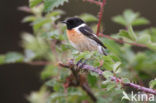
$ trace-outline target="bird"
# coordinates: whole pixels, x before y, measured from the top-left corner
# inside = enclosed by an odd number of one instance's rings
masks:
[[[76,17],[72,17],[68,18],[65,20],[61,22],[65,24],[66,24],[67,28],[66,33],[69,41],[72,46],[76,49],[81,52],[86,51],[98,51],[99,53],[104,55],[107,56],[107,55],[106,51],[105,53],[106,47],[100,40],[93,32],[91,28],[80,18]]]

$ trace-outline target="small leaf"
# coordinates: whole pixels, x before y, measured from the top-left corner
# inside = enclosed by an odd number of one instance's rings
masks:
[[[97,83],[96,85],[97,80],[96,76],[94,76],[90,74],[88,74],[88,83],[93,87],[97,85]]]
[[[111,19],[116,23],[120,24],[124,26],[126,26],[126,22],[124,18],[120,15],[116,16]]]
[[[148,24],[151,22],[145,18],[141,17],[139,18],[138,18],[135,20],[134,21],[132,24],[132,26],[136,26]]]
[[[130,38],[129,33],[125,30],[120,30],[118,34],[119,35],[123,37]]]
[[[44,80],[57,75],[58,69],[58,68],[52,65],[47,65],[44,69],[41,74],[41,78]]]
[[[116,62],[113,66],[113,71],[116,72],[121,64],[121,62]]]
[[[108,92],[109,91],[111,90],[117,85],[115,83],[112,83],[108,84],[106,88]]]
[[[65,11],[59,10],[53,10],[53,11],[47,14],[46,17],[54,17],[59,16],[65,13],[63,12]]]
[[[147,46],[155,51],[156,51],[156,43],[148,43]]]
[[[111,40],[104,38],[101,40],[104,42],[104,46],[105,44],[108,49],[109,50],[116,55],[118,55],[119,56],[121,52],[119,44],[118,44],[112,40]]]
[[[150,80],[149,86],[150,84],[150,88],[156,89],[156,79],[155,79],[151,81]]]
[[[82,19],[86,22],[95,22],[99,20],[94,16],[90,14],[83,14],[79,17]]]
[[[28,22],[32,22],[37,18],[34,16],[29,16],[25,17],[22,21],[23,23]]]
[[[139,38],[138,36],[137,42],[139,43],[146,44],[151,42],[151,38],[149,34],[142,34],[142,36],[141,34]]]
[[[4,64],[5,60],[5,56],[4,55],[0,55],[0,64]]]
[[[114,61],[112,60],[111,56],[103,56],[104,64],[103,62],[103,67],[108,70],[113,70]]]
[[[103,74],[104,77],[108,79],[110,79],[111,75],[112,76],[114,75],[109,71],[104,71]]]
[[[13,63],[22,62],[24,58],[25,57],[21,54],[16,52],[9,52],[11,53],[7,53],[5,56],[5,63]]]
[[[29,3],[31,8],[37,5],[43,1],[41,0],[29,0]]]
[[[122,78],[122,82],[125,83],[130,83],[130,80],[127,78]]]
[[[51,19],[40,19],[36,20],[33,24],[34,31],[36,31],[40,29],[40,26],[41,28],[44,24],[52,22],[51,21]]]
[[[148,30],[151,36],[151,38],[152,42],[156,42],[156,28],[152,28]]]
[[[32,50],[26,49],[25,52],[25,56],[24,61],[27,62],[28,62],[35,58],[36,55],[35,54]]]
[[[135,13],[131,10],[127,10],[123,12],[125,13],[123,14],[126,21],[128,25],[132,24],[133,22],[139,15],[138,13]]]
[[[54,8],[64,4],[64,2],[68,2],[68,0],[44,0],[44,7],[45,5],[44,11],[48,12],[53,10]]]
[[[132,26],[130,25],[128,26],[128,30],[129,36],[130,36],[132,40],[137,40],[137,37],[134,31]]]

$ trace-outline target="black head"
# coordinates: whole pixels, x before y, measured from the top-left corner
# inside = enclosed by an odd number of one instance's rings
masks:
[[[72,17],[70,18],[69,18],[62,22],[63,24],[64,22],[67,26],[68,31],[69,30],[73,29],[73,28],[78,26],[84,23],[85,22],[81,19],[76,17]]]

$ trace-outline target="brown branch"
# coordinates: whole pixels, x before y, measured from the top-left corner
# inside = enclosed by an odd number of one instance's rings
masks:
[[[132,83],[125,83],[120,79],[116,77],[112,76],[111,79],[112,81],[119,82],[123,84],[123,86],[131,87],[144,92],[149,93],[156,95],[156,91],[150,88],[148,88]],[[96,73],[100,75],[98,76],[102,76],[103,78],[105,77],[101,74],[103,74],[103,71],[99,69],[97,69],[92,66],[88,65],[84,65],[83,68],[79,68],[81,69],[91,71]],[[65,65],[61,63],[59,63],[59,65],[66,68],[70,68],[70,65]],[[76,65],[72,62],[69,64],[74,65]],[[81,63],[78,65],[83,65]]]
[[[83,84],[82,87],[83,90],[86,91],[86,92],[91,98],[95,103],[97,100],[96,98],[90,89],[87,84]]]
[[[102,3],[103,2],[92,0],[82,0],[85,1],[96,4],[96,5],[100,5],[101,7]]]
[[[105,3],[106,5],[106,0],[103,0],[102,5],[100,5],[100,10],[98,16],[99,14],[99,20],[97,26],[97,31],[96,35],[99,36],[100,28],[101,23],[104,9]]]
[[[135,46],[140,47],[148,48],[146,45],[133,42],[134,43],[132,43],[125,41],[113,38],[111,36],[102,34],[101,32],[100,35],[102,37],[103,37],[107,38],[111,40],[113,40],[119,43],[124,44],[122,43],[127,43],[127,44]]]
[[[63,67],[68,68],[72,71],[73,76],[75,77],[76,83],[75,85],[80,86],[89,96],[94,102],[95,103],[96,103],[97,99],[96,98],[89,87],[86,82],[82,83],[79,82],[81,82],[80,77],[77,66],[74,65],[74,61],[72,60],[70,60],[67,65],[65,64],[59,63],[59,66]]]

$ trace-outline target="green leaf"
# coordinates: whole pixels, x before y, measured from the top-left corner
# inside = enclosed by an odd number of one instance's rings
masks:
[[[90,74],[88,74],[88,82],[92,87],[97,86],[96,81],[97,83],[97,79],[96,76],[94,76]]]
[[[138,18],[135,20],[134,21],[132,24],[132,26],[136,26],[148,24],[151,22],[145,18],[141,17],[139,18]]]
[[[112,90],[114,87],[115,89],[116,84],[114,83],[109,83],[106,88],[108,92],[109,91]]]
[[[44,80],[57,75],[58,74],[57,71],[58,73],[58,68],[52,65],[49,65],[45,67],[41,74],[41,78]]]
[[[77,54],[75,54],[76,58],[76,62],[80,60],[81,59],[87,59],[91,58],[92,54],[91,52],[87,51],[83,52],[81,52]]]
[[[155,51],[156,51],[156,43],[148,43],[147,46]]]
[[[27,49],[23,52],[25,53],[25,57],[24,60],[25,62],[29,62],[34,59],[36,55],[35,54],[32,50]]]
[[[22,62],[24,60],[24,56],[22,54],[15,52],[10,52],[6,54],[5,57],[5,63],[13,63]]]
[[[127,10],[123,12],[125,13],[123,15],[128,25],[132,24],[133,22],[139,15],[138,13],[135,13],[131,10]]]
[[[37,18],[34,16],[29,16],[25,17],[22,21],[23,23],[28,22],[32,22]]]
[[[53,11],[47,14],[46,17],[54,17],[59,16],[65,13],[63,12],[65,11],[59,10],[53,10]]]
[[[108,79],[110,79],[111,75],[112,76],[114,75],[109,71],[104,71],[103,74],[104,77]]]
[[[150,80],[149,86],[150,84],[150,88],[156,89],[156,79],[151,81]]]
[[[143,25],[151,23],[147,20],[147,19],[143,17],[138,17],[140,16],[139,13],[136,13],[131,10],[125,10],[123,14],[124,15],[119,15],[112,18],[113,21],[117,23],[127,27],[128,26],[130,25],[135,26]]]
[[[148,30],[151,36],[151,38],[152,42],[156,42],[156,28],[152,28]]]
[[[56,92],[63,92],[64,89],[61,83],[55,79],[52,79],[47,82],[46,83],[47,86],[52,87],[54,88],[52,89]]]
[[[108,40],[110,39],[103,38],[102,41],[104,42],[104,46],[105,44],[108,49],[109,50],[116,55],[119,56],[121,52],[119,44],[116,43],[112,40]]]
[[[94,16],[90,14],[83,14],[79,17],[82,19],[86,22],[95,22],[99,20]]]
[[[123,17],[120,15],[116,16],[111,19],[116,23],[120,24],[124,26],[126,26],[126,22],[124,18],[125,17]]]
[[[123,37],[130,38],[129,33],[125,30],[120,30],[118,34],[119,35]]]
[[[131,25],[128,26],[128,31],[129,35],[131,38],[131,39],[136,41],[137,39],[137,37]]]
[[[104,64],[103,62],[103,67],[108,70],[113,70],[114,61],[112,60],[111,56],[103,56]]]
[[[122,82],[125,83],[130,83],[130,80],[127,78],[122,78]]]
[[[31,8],[37,5],[43,1],[41,0],[29,0],[29,4]]]
[[[54,8],[64,4],[64,2],[68,2],[68,0],[44,0],[44,7],[45,5],[44,11],[48,12],[53,10]]]
[[[5,60],[5,55],[0,55],[0,64],[4,64]]]
[[[137,40],[138,43],[146,44],[151,42],[151,36],[148,34],[143,34],[139,36]]]
[[[44,24],[52,22],[51,21],[51,19],[40,19],[36,20],[33,24],[34,31],[36,31],[40,29]]]
[[[113,71],[116,72],[117,72],[121,64],[121,62],[116,62],[113,66]]]

